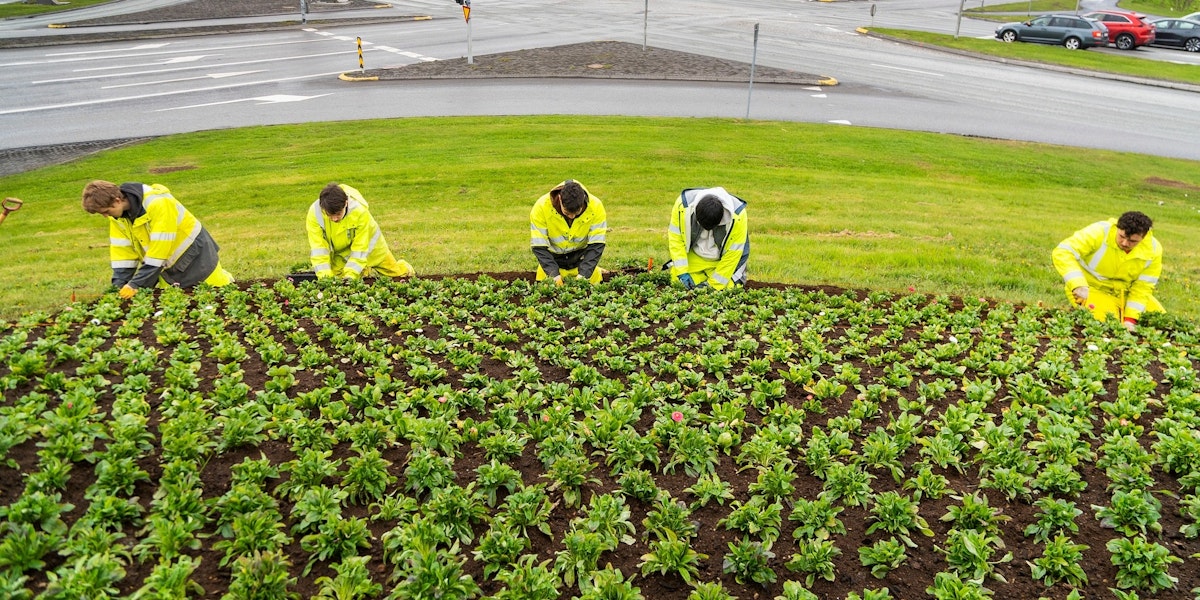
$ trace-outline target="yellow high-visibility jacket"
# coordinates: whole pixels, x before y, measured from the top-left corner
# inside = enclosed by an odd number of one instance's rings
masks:
[[[332,222],[319,206],[319,200],[313,203],[308,212],[306,226],[310,249],[310,261],[317,278],[339,276],[349,279],[359,278],[365,268],[381,265],[392,255],[378,225],[371,214],[367,203],[359,191],[349,185],[339,184],[348,196],[346,215],[338,222]]]
[[[720,187],[685,189],[675,202],[668,230],[668,240],[672,277],[687,273],[702,273],[706,276],[708,285],[715,289],[724,289],[745,283],[750,249],[746,208],[746,202]],[[721,200],[726,212],[732,218],[728,228],[719,226],[713,230],[722,253],[714,265],[710,260],[704,259],[692,252],[692,247],[700,232],[694,213],[699,200],[710,193]]]
[[[1150,231],[1128,254],[1121,250],[1117,242],[1117,218],[1095,223],[1077,231],[1070,237],[1062,241],[1052,252],[1053,265],[1063,278],[1067,291],[1083,286],[1099,290],[1117,298],[1125,298],[1123,318],[1137,320],[1145,310],[1152,297],[1161,273],[1163,248]]]
[[[112,284],[117,287],[128,285],[136,289],[156,287],[160,278],[167,284],[189,287],[205,281],[218,266],[218,246],[196,217],[174,198],[167,187],[159,184],[124,183],[120,187],[122,193],[129,202],[129,209],[119,218],[109,217],[110,257],[113,273]]]
[[[536,201],[530,213],[531,248],[545,248],[555,255],[562,255],[581,250],[592,244],[606,244],[607,224],[606,211],[600,199],[594,196],[581,184],[588,197],[588,204],[584,211],[569,224],[554,206],[550,191]],[[551,191],[561,189],[565,181],[556,186]]]

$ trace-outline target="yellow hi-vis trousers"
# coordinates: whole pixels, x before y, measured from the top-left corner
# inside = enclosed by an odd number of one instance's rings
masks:
[[[1095,318],[1100,321],[1106,321],[1109,316],[1113,316],[1119,320],[1123,320],[1123,312],[1125,304],[1125,298],[1112,295],[1104,291],[1094,288],[1089,288],[1087,301],[1080,302],[1071,289],[1065,290],[1069,302],[1092,313]],[[1147,303],[1144,313],[1166,311],[1160,302],[1152,296]]]

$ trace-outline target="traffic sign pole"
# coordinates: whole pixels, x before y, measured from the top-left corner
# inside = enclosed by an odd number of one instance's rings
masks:
[[[467,27],[467,64],[473,64],[472,42],[472,38],[470,18],[470,0],[462,0],[462,4],[464,17]]]

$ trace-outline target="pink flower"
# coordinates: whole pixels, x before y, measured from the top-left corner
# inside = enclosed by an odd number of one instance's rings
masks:
[[[443,395],[438,398],[438,402],[440,403],[444,403],[448,400],[447,396]]]
[[[545,422],[550,422],[551,418],[550,418],[549,414],[543,414],[542,417],[542,421]]]
[[[908,286],[908,288],[907,288],[909,292],[915,292],[915,286]]]
[[[676,422],[681,422],[684,416],[682,412],[678,411],[674,411],[671,415],[671,418]]]

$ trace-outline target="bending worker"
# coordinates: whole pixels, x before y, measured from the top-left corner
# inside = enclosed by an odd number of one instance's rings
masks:
[[[605,209],[600,199],[592,195],[579,182],[567,180],[556,186],[536,201],[530,213],[531,249],[539,264],[535,280],[553,279],[556,285],[562,285],[564,276],[588,280],[593,284],[601,282],[602,272],[597,266],[606,246],[607,221]]]
[[[750,253],[746,208],[746,202],[720,187],[684,189],[675,203],[668,231],[669,251],[671,260],[668,264],[671,273],[688,289],[698,286],[709,286],[715,289],[724,289],[737,285],[744,285],[747,279],[747,266]]]
[[[311,205],[307,215],[306,227],[310,248],[310,261],[317,278],[340,277],[347,279],[355,279],[374,273],[394,278],[410,277],[416,273],[409,263],[394,257],[377,223],[369,211],[367,203],[359,191],[349,185],[330,183],[321,190],[318,200]]]
[[[203,283],[220,287],[233,282],[233,278],[219,263],[219,247],[197,218],[172,196],[168,188],[160,184],[124,183],[119,186],[109,181],[95,180],[86,185],[82,193],[82,207],[88,213],[108,216],[113,287],[118,287],[121,298],[130,299],[139,289],[170,285],[188,287]]]
[[[1152,234],[1152,220],[1142,212],[1130,211],[1115,219],[1097,222],[1077,231],[1058,245],[1052,252],[1054,266],[1064,279],[1066,295],[1073,304],[1089,309],[1097,319],[1103,321],[1110,315],[1116,316],[1132,332],[1143,312],[1165,310],[1153,296],[1162,268],[1162,247]]]

